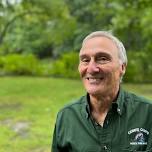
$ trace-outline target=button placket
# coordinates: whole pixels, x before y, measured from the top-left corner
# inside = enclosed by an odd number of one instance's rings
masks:
[[[108,152],[112,152],[111,151],[107,145],[106,144],[102,147],[102,151]]]
[[[108,150],[107,146],[105,144],[103,147],[103,150]]]

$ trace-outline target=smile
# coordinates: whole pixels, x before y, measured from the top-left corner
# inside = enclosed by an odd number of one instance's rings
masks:
[[[86,77],[87,80],[91,83],[93,83],[91,84],[102,82],[100,81],[104,79],[100,77],[101,78],[97,77]]]

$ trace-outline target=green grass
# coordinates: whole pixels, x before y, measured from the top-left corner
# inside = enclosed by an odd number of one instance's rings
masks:
[[[0,152],[50,152],[51,142],[54,126],[56,115],[59,109],[68,102],[70,102],[78,98],[85,93],[81,81],[77,80],[59,79],[48,78],[26,77],[2,77],[0,80],[0,141]],[[149,85],[141,84],[143,85],[133,84],[125,84],[124,88],[133,92],[140,94],[149,98],[152,98],[151,91],[152,93],[152,85],[148,84]]]

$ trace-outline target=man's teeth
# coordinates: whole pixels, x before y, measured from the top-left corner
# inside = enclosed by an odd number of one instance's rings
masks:
[[[86,78],[91,82],[98,82],[99,81],[103,79],[101,78]]]
[[[86,78],[89,80],[101,80],[103,78]]]

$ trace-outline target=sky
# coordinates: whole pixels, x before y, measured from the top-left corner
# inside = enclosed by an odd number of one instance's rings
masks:
[[[14,4],[19,3],[23,0],[2,0],[2,4],[6,6],[7,2],[11,3],[9,4]]]

